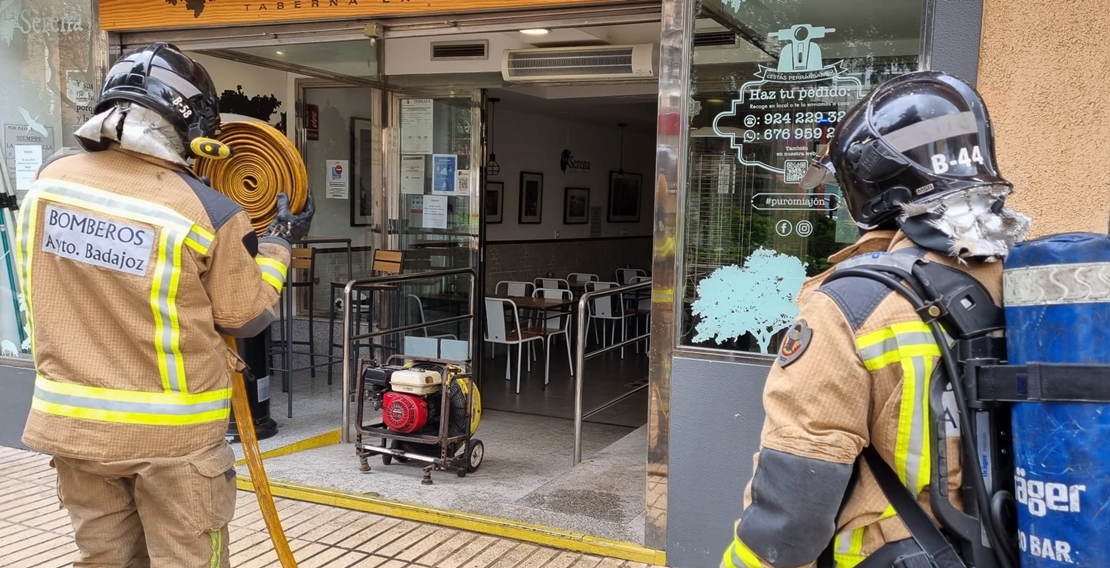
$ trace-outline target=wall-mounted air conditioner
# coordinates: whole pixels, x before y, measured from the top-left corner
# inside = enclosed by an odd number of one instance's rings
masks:
[[[653,44],[637,45],[569,47],[510,50],[503,51],[502,64],[503,79],[508,82],[602,81],[655,78],[656,53]]]

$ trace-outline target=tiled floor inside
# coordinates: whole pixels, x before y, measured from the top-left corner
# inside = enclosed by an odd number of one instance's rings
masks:
[[[557,550],[497,537],[279,498],[277,507],[296,560],[301,568],[329,567],[392,568],[647,568],[645,564]],[[54,470],[48,466],[48,457],[40,454],[0,447],[0,563],[6,568],[58,568],[71,565],[77,552],[70,520],[66,511],[59,508],[56,494]],[[253,493],[239,492],[237,510],[230,531],[231,564],[237,568],[280,567]]]
[[[383,465],[380,458],[371,458],[372,472],[362,474],[351,444],[335,444],[265,460],[270,479],[325,487],[439,508],[504,518],[638,544],[643,543],[647,452],[647,392],[643,391],[586,422],[583,428],[583,462],[573,468],[573,384],[567,367],[565,347],[557,346],[553,354],[550,385],[542,390],[544,354],[540,351],[530,373],[525,371],[520,395],[515,394],[515,381],[504,380],[505,348],[499,348],[495,359],[486,359],[481,390],[484,414],[477,436],[484,444],[487,456],[480,470],[460,480],[453,471],[433,473],[434,486],[421,485],[422,467],[417,463]],[[286,394],[280,389],[280,377],[274,376],[270,414],[279,424],[279,435],[261,442],[263,452],[340,428],[341,393],[339,377],[329,386],[322,368],[313,380],[305,370],[293,374],[293,419],[286,417]],[[583,406],[588,410],[625,392],[647,377],[646,356],[629,349],[623,359],[615,352],[588,362]]]

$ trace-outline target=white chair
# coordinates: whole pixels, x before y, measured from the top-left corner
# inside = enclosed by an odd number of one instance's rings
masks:
[[[545,338],[545,371],[544,388],[549,382],[549,372],[551,352],[551,341],[554,336],[563,335],[566,345],[570,376],[574,377],[574,369],[569,338],[569,322],[571,318],[571,312],[569,307],[558,312],[550,310],[544,312],[536,320],[536,326],[531,328]],[[537,288],[532,295],[537,298],[571,300],[574,294],[568,289]]]
[[[543,337],[537,333],[522,329],[516,305],[512,300],[499,298],[490,298],[485,298],[486,342],[494,345],[501,344],[507,345],[506,380],[511,380],[510,368],[512,357],[512,346],[518,346],[516,393],[520,393],[521,367],[521,361],[524,357],[524,344],[536,341],[542,341]],[[511,317],[506,319],[505,310],[510,310]],[[528,371],[531,367],[531,359],[528,357]]]
[[[568,281],[564,279],[552,278],[535,278],[534,283],[536,290],[543,289],[570,290],[570,286]]]
[[[512,297],[530,297],[536,285],[530,282],[508,281],[499,281],[495,287],[495,294],[503,294]]]
[[[607,341],[605,338],[607,329],[602,329],[600,342],[603,347],[608,346],[608,341],[615,341],[616,329],[618,322],[621,329],[622,342],[627,339],[627,323],[629,319],[635,317],[635,313],[626,311],[623,293],[618,295],[595,298],[590,304],[590,321],[592,325],[594,320],[601,320],[603,328],[608,328],[611,321],[613,338]],[[585,287],[587,292],[599,291],[619,287],[616,282],[588,282]],[[624,347],[620,348],[622,360],[624,357]],[[597,327],[595,327],[595,340],[597,336]]]
[[[423,324],[427,322],[426,316],[423,308],[423,304],[419,296],[412,294],[408,294],[408,300],[415,302],[416,314],[418,319],[418,323]],[[456,334],[441,334],[431,335],[427,332],[429,328],[425,327],[415,331],[423,337],[444,338],[457,339]]]
[[[639,277],[646,277],[646,272],[641,269],[620,268],[615,271],[616,282],[621,285],[626,285],[631,283],[632,278]]]
[[[567,275],[567,280],[572,283],[576,283],[583,284],[587,282],[594,282],[599,281],[598,275],[589,273],[571,273]]]

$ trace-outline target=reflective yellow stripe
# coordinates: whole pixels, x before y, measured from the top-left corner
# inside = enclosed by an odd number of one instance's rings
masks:
[[[32,408],[48,414],[106,422],[143,425],[191,425],[227,419],[230,412],[231,389],[224,389],[193,395],[111,389],[56,382],[40,375],[36,379]]]
[[[30,332],[31,354],[33,359],[37,359],[33,305],[31,292],[32,288],[32,271],[33,247],[29,246],[37,231],[37,223],[39,208],[39,201],[36,193],[33,189],[26,195],[19,214],[20,218],[17,224],[17,240],[16,253],[20,273],[21,291],[25,303],[28,328]]]
[[[904,484],[917,496],[928,483],[931,473],[931,442],[928,429],[929,405],[929,392],[933,370],[940,351],[933,338],[931,328],[925,322],[913,322],[894,325],[858,338],[857,345],[866,368],[873,372],[895,363],[900,363],[903,377],[898,429],[894,451],[894,469]]]
[[[257,257],[256,262],[260,267],[263,280],[272,286],[280,293],[282,289],[287,276],[287,266],[283,263],[274,259],[263,257]]]
[[[161,229],[152,282],[150,301],[155,327],[153,342],[159,357],[158,364],[163,387],[168,392],[188,392],[185,370],[180,349],[180,329],[176,297],[181,274],[182,249],[185,244],[202,254],[206,254],[213,242],[214,235],[181,215],[162,205],[115,194],[87,186],[59,180],[44,180],[35,184],[37,192],[43,199],[155,226]]]
[[[733,543],[724,554],[723,559],[724,566],[731,568],[761,568],[764,566],[758,556],[754,553],[738,538],[734,538]]]
[[[177,232],[185,235],[185,240],[193,248],[202,254],[207,254],[215,238],[213,234],[177,212],[163,205],[112,193],[88,186],[60,180],[52,179],[35,183],[52,200],[150,224],[170,228]]]

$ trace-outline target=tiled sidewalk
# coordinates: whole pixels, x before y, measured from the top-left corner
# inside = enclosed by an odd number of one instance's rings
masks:
[[[277,507],[299,567],[360,568],[647,568],[645,564],[557,550],[506,539],[309,503],[278,499]],[[6,568],[51,568],[71,565],[76,552],[68,513],[58,507],[54,470],[48,466],[48,456],[0,447],[0,563]],[[273,550],[254,494],[242,492],[238,495],[236,519],[231,523],[231,564],[237,568],[280,566]]]

